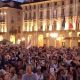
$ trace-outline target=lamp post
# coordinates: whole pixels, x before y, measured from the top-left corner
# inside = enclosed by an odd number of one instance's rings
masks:
[[[50,36],[52,38],[54,38],[55,42],[55,48],[56,46],[56,40],[58,36],[58,33],[51,33]]]

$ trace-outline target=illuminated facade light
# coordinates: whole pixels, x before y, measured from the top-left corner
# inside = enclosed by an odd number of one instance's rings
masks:
[[[58,33],[50,33],[51,38],[57,38],[58,37]]]
[[[19,38],[17,41],[17,44],[20,44],[21,40]]]
[[[56,40],[60,41],[61,39],[61,37],[58,37]]]
[[[6,12],[4,12],[4,15],[6,15]]]

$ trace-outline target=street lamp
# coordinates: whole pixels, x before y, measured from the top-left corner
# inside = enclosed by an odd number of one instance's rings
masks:
[[[17,41],[17,44],[20,44],[21,40],[19,38]]]
[[[25,41],[25,39],[26,38],[22,37],[22,41]]]
[[[51,32],[50,37],[55,39],[55,48],[56,46],[56,40],[58,36],[58,33],[54,33],[56,32],[52,33]]]

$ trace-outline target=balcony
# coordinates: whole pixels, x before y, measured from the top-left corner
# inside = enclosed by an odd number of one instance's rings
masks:
[[[16,34],[18,32],[17,29],[10,29],[9,33],[14,34]]]

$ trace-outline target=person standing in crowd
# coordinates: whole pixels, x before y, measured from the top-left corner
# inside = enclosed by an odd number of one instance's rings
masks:
[[[32,67],[29,63],[29,65],[27,65],[26,69],[26,73],[22,76],[22,80],[37,80],[37,79],[36,75],[32,72]]]

